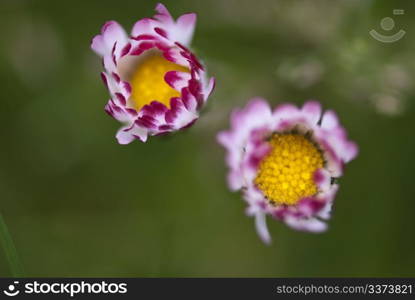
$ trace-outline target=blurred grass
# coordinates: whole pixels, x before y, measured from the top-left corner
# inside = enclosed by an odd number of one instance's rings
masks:
[[[412,193],[415,142],[411,134],[414,127],[413,38],[411,34],[413,3],[400,1],[295,1],[210,1],[164,1],[174,16],[191,11],[198,12],[198,23],[193,46],[217,81],[217,87],[203,116],[191,129],[173,136],[151,139],[145,144],[135,142],[127,146],[119,146],[113,137],[119,125],[102,111],[108,95],[99,77],[100,61],[89,48],[90,41],[106,20],[115,19],[128,29],[137,19],[153,15],[154,1],[15,1],[0,2],[0,76],[3,92],[0,114],[0,181],[1,205],[28,276],[295,276],[414,276],[415,219],[411,216],[415,209]],[[288,100],[299,104],[310,98],[319,99],[324,106],[337,111],[351,138],[357,141],[361,150],[358,159],[349,165],[343,178],[328,233],[318,235],[295,232],[276,222],[267,220],[275,242],[270,248],[262,244],[255,233],[252,220],[244,215],[245,206],[239,194],[229,192],[225,180],[224,152],[215,141],[216,132],[228,126],[228,116],[233,107],[242,106],[253,96],[265,96],[274,105]],[[373,28],[378,30],[382,17],[391,16],[394,8],[405,9],[405,16],[395,17],[397,29],[404,28],[408,34],[395,44],[382,44],[372,39],[367,32]],[[409,78],[409,84],[389,87],[380,77],[388,65],[394,65]],[[379,93],[390,95],[403,107],[399,114],[379,109],[379,104],[371,99]],[[0,255],[0,276],[10,276],[4,255]]]
[[[9,265],[9,269],[14,277],[20,277],[24,276],[24,273],[13,241],[2,215],[0,213],[0,242],[2,251],[4,254]]]

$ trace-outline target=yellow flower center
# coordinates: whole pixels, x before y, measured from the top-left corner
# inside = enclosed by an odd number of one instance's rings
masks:
[[[170,99],[173,97],[179,97],[180,93],[167,84],[164,78],[165,74],[169,71],[174,71],[189,72],[189,69],[174,63],[167,60],[160,54],[152,54],[142,59],[133,73],[130,80],[132,90],[131,99],[131,103],[135,109],[139,110],[145,105],[150,103],[155,100],[164,104],[170,108]]]
[[[315,195],[319,191],[313,179],[313,175],[316,170],[323,167],[324,161],[320,150],[308,139],[303,134],[292,134],[273,134],[269,142],[272,150],[260,162],[257,175],[254,181],[257,186],[271,203],[276,204],[295,205],[301,198]]]

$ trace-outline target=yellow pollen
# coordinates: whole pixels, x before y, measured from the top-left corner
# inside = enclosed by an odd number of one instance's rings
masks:
[[[317,147],[308,139],[302,134],[274,134],[269,141],[272,150],[260,162],[257,175],[254,181],[257,186],[271,203],[276,204],[295,205],[301,198],[315,195],[319,191],[313,179],[313,175],[316,170],[323,167],[324,161],[321,153]]]
[[[150,103],[155,100],[164,104],[168,107],[170,107],[170,99],[173,97],[179,97],[180,93],[167,84],[164,78],[165,74],[169,71],[174,71],[189,72],[188,68],[176,64],[167,60],[160,54],[152,54],[149,56],[144,58],[138,65],[130,80],[132,90],[131,101],[134,108],[138,110],[145,105]]]

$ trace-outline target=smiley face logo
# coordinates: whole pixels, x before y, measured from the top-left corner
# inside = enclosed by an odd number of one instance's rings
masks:
[[[381,42],[386,43],[392,43],[397,41],[401,39],[406,33],[404,30],[400,30],[396,33],[392,35],[384,35],[377,32],[377,31],[373,29],[368,33],[375,39]],[[388,17],[386,17],[382,19],[380,23],[380,27],[385,31],[391,31],[395,26],[395,22],[392,18]],[[398,9],[393,11],[394,16],[395,15],[400,15],[405,14],[403,10]]]
[[[13,297],[19,294],[20,292],[20,291],[16,289],[16,287],[19,283],[18,281],[14,281],[13,284],[10,284],[7,289],[3,291],[5,295],[12,297]]]

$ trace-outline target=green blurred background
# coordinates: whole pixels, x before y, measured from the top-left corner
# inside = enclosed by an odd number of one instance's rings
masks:
[[[287,1],[260,0],[222,1],[163,1],[175,17],[187,12],[198,12],[198,21],[192,48],[206,64],[209,74],[217,78],[217,87],[202,117],[190,130],[167,137],[152,138],[145,144],[138,142],[125,146],[118,145],[114,136],[119,124],[104,113],[103,108],[109,96],[99,77],[101,61],[89,48],[90,40],[107,20],[116,20],[129,30],[137,19],[153,15],[156,1],[106,1],[0,0],[0,75],[2,92],[0,111],[0,210],[9,226],[27,276],[130,276],[149,277],[238,276],[415,276],[415,203],[413,193],[413,181],[415,140],[412,135],[415,124],[414,49],[415,2],[411,1]],[[298,104],[312,98],[337,111],[351,138],[360,145],[360,155],[348,167],[343,178],[328,232],[318,235],[292,231],[282,224],[268,219],[274,242],[271,246],[264,245],[256,235],[252,219],[244,216],[245,205],[239,194],[228,191],[225,178],[224,150],[216,143],[215,134],[228,126],[228,116],[233,107],[245,105],[250,97],[264,96],[274,105],[284,101],[292,101]],[[407,33],[400,41],[388,44],[377,41],[368,34],[372,28],[387,36],[404,29]],[[395,28],[389,32],[382,30],[379,23],[385,16],[395,19]],[[0,276],[11,276],[4,255],[0,251]],[[393,9],[405,9],[404,15],[393,15]]]

